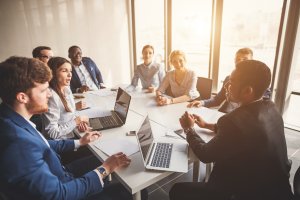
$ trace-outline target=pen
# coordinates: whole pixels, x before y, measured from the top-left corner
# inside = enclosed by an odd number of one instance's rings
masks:
[[[82,110],[91,109],[89,108],[91,107],[86,107],[84,108],[80,109]]]
[[[183,139],[186,140],[186,138],[179,133],[182,133],[183,131],[183,129],[178,129],[180,130],[176,130],[173,132]]]

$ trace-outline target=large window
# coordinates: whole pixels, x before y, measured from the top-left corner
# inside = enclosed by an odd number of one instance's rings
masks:
[[[283,2],[283,0],[276,1],[272,0],[256,0],[248,1],[245,5],[245,1],[229,0],[225,0],[223,4],[222,27],[221,44],[218,85],[219,90],[222,86],[222,82],[228,74],[229,76],[235,65],[234,60],[236,51],[241,48],[248,47],[252,49],[254,53],[254,59],[259,60],[265,63],[273,70],[274,61],[281,13]]]
[[[297,33],[295,48],[293,55],[292,65],[290,74],[289,79],[289,86],[287,91],[286,110],[284,114],[284,119],[286,126],[299,130],[300,130],[300,118],[299,120],[300,112],[300,108],[299,110],[300,104],[300,24],[299,22]]]
[[[212,6],[212,0],[184,0],[186,1],[178,0],[172,0],[172,49],[175,50],[175,49],[182,50],[187,54],[187,59],[188,67],[196,71],[197,74],[201,76],[208,77],[209,63],[210,36],[211,28]]]
[[[164,1],[158,0],[135,0],[135,11],[136,33],[136,39],[137,61],[138,64],[143,62],[142,57],[142,50],[143,46],[149,44],[153,46],[155,50],[154,54],[154,58],[156,62],[161,62],[159,63],[164,64],[164,50],[165,52],[164,43]]]

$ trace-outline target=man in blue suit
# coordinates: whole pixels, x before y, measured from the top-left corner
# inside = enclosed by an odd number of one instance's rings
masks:
[[[100,133],[96,131],[86,133],[80,140],[46,140],[36,129],[33,123],[29,121],[30,117],[34,114],[40,114],[48,109],[47,103],[51,94],[48,88],[48,83],[52,76],[49,67],[44,63],[36,59],[17,57],[11,57],[0,64],[0,96],[3,101],[0,106],[0,191],[4,193],[10,199],[41,199],[45,200],[50,199],[68,199],[72,200],[79,199],[111,199],[109,192],[113,195],[122,193],[123,196],[114,196],[114,199],[127,199],[132,197],[125,189],[119,185],[117,189],[113,189],[113,183],[106,187],[105,177],[119,167],[124,167],[130,165],[130,160],[124,153],[118,153],[110,157],[100,166],[100,162],[93,160],[89,157],[77,160],[67,166],[62,166],[59,158],[59,154],[66,151],[71,151],[96,140],[100,137]]]
[[[105,88],[103,81],[103,79],[100,71],[95,63],[91,58],[87,57],[82,57],[82,51],[80,47],[78,46],[71,46],[68,51],[68,56],[71,60],[72,66],[72,77],[70,85],[73,93],[77,92],[81,93],[90,90],[96,90],[100,89]]]

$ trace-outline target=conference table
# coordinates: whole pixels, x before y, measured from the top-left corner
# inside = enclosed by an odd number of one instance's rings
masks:
[[[134,146],[137,146],[137,140],[135,136],[125,136],[130,131],[137,131],[147,115],[151,121],[151,128],[157,131],[153,131],[154,137],[169,142],[188,143],[173,132],[173,131],[181,129],[179,119],[185,111],[197,114],[203,117],[205,121],[215,123],[223,113],[203,107],[199,108],[187,108],[187,102],[163,106],[157,106],[155,99],[155,93],[147,93],[139,88],[129,92],[131,99],[130,106],[125,125],[119,127],[100,131],[102,135],[100,139],[90,144],[89,148],[97,157],[102,162],[109,157],[108,149],[111,152],[121,150],[130,152]],[[138,151],[128,156],[131,160],[129,167],[117,169],[113,175],[118,179],[133,196],[134,200],[141,200],[141,190],[159,181],[173,173],[174,172],[150,171],[145,169],[141,153]],[[86,102],[90,109],[80,111],[76,114],[85,115],[89,117],[106,116],[114,107],[117,92],[110,89],[102,89],[98,91],[92,91],[81,94],[85,97],[76,101],[82,100]],[[194,181],[198,181],[199,165],[199,160],[194,156],[192,151],[189,149],[189,161],[194,163],[193,176]],[[209,141],[213,136],[213,132],[195,126],[196,131],[205,141]],[[110,147],[106,150],[99,148],[102,144]],[[82,132],[79,136],[83,134]]]

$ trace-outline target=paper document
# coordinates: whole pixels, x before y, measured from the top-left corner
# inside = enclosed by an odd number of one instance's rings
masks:
[[[123,152],[125,155],[129,156],[139,151],[138,144],[135,142],[131,141],[127,139],[118,138],[114,138],[112,139],[102,139],[98,142],[94,144],[98,149],[102,151],[109,156],[119,152]]]

